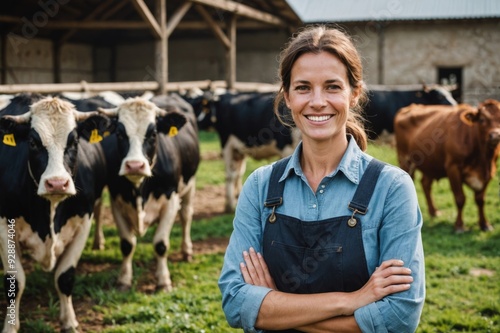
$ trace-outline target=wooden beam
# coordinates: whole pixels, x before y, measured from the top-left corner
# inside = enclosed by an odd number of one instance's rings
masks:
[[[98,6],[88,15],[84,18],[83,17],[83,21],[89,21],[94,19],[102,12],[108,7],[111,5],[114,0],[108,0],[103,2]],[[71,29],[71,30],[67,32],[59,39],[59,43],[62,44],[64,43],[72,36],[77,32],[77,29]]]
[[[237,26],[236,22],[238,16],[233,14],[229,22],[228,32],[230,41],[230,46],[226,52],[226,73],[227,89],[233,89],[236,81],[236,44]]]
[[[226,49],[229,49],[231,46],[231,42],[224,32],[219,26],[213,19],[211,15],[205,10],[203,6],[197,5],[195,5],[195,8],[204,19],[212,30],[217,38],[222,42]]]
[[[186,1],[177,9],[168,22],[166,30],[167,39],[169,37],[174,30],[178,25],[186,13],[191,7],[192,3],[188,1]]]
[[[6,84],[7,82],[7,58],[6,60],[7,54],[7,49],[6,51],[7,45],[7,34],[3,32],[1,33],[0,34],[0,66],[1,70],[0,77],[0,83],[2,84]]]
[[[226,0],[190,0],[191,2],[216,8],[224,10],[240,16],[243,16],[249,18],[267,23],[273,25],[286,27],[287,23],[278,17],[265,12],[260,11],[249,6],[238,3],[234,1]]]
[[[146,29],[150,27],[146,22],[140,21],[49,21],[44,27],[44,29],[86,29],[90,30],[109,29]]]
[[[155,38],[160,39],[162,38],[162,31],[159,23],[158,23],[153,15],[143,0],[131,0],[136,9],[144,20],[149,26],[149,27],[152,31]]]
[[[62,82],[61,77],[61,44],[54,40],[52,49],[53,55],[53,79],[54,83],[60,83]]]
[[[156,72],[155,75],[159,85],[158,93],[161,95],[166,94],[166,87],[168,71],[168,54],[167,31],[167,25],[166,0],[155,0],[155,15],[156,19],[160,26],[161,38],[155,42],[155,67]]]
[[[84,81],[78,83],[45,84],[22,84],[0,85],[0,93],[7,94],[13,94],[23,92],[53,93],[62,92],[75,92],[84,91],[87,89],[90,91],[108,91],[106,90],[119,91],[154,90],[158,89],[158,82],[154,81],[124,82],[93,83],[88,83]]]

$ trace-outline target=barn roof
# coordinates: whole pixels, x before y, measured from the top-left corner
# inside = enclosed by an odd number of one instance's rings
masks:
[[[398,21],[404,20],[471,19],[496,18],[500,17],[500,1],[494,0],[385,0],[353,0],[349,1],[339,0],[286,0],[305,23],[334,22]]]
[[[109,45],[115,43],[141,41],[157,38],[159,28],[154,21],[155,9],[160,0],[43,0],[39,1],[27,0],[1,0],[0,5],[0,35],[13,33],[24,38],[46,38],[60,42],[80,42]],[[237,32],[284,28],[294,29],[303,23],[285,0],[166,0],[167,29],[171,28],[169,38],[180,38],[188,36],[214,35],[209,22],[225,30],[233,14],[237,15]]]

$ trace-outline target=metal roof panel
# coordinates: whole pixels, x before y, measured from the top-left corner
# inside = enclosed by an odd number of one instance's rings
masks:
[[[443,19],[466,19],[489,18],[500,18],[500,1],[494,0],[352,0],[348,1],[342,0],[286,0],[305,23],[324,22],[374,21],[420,20]]]

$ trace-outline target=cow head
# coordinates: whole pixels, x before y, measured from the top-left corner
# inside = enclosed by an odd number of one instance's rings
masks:
[[[57,202],[77,193],[73,180],[77,164],[78,141],[80,136],[89,141],[97,141],[102,138],[101,134],[108,125],[108,119],[99,115],[95,112],[78,112],[72,104],[55,97],[46,97],[32,104],[29,111],[20,115],[7,115],[1,118],[0,129],[3,134],[4,143],[15,149],[17,145],[27,147],[28,151],[28,172],[37,187],[37,194],[53,202]]]
[[[157,149],[157,135],[160,133],[170,136],[175,136],[180,128],[186,123],[187,119],[182,113],[175,111],[168,112],[159,108],[152,102],[137,97],[128,99],[118,107],[113,109],[99,109],[99,111],[116,120],[116,125],[113,133],[117,136],[118,152],[122,159],[118,175],[125,177],[137,187],[141,184],[145,177],[152,177],[152,169],[155,162]]]
[[[422,91],[423,91],[423,97],[425,104],[432,105],[457,105],[456,101],[453,97],[450,91],[453,90],[453,87],[449,87],[434,85],[428,86],[424,84]]]
[[[477,110],[469,110],[463,111],[460,115],[461,121],[470,126],[478,125],[480,133],[484,134],[485,141],[490,148],[495,149],[500,142],[500,102],[489,98],[478,106]]]

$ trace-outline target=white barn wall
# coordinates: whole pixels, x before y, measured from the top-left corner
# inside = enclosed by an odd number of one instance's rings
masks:
[[[7,37],[6,50],[6,61],[8,69],[7,74],[7,84],[26,83],[54,83],[53,64],[53,42],[45,39],[20,39],[14,40]],[[62,46],[61,51],[61,82],[78,82],[82,80],[93,81],[93,76],[92,69],[93,67],[91,54],[92,46],[81,44],[67,44]]]
[[[495,21],[449,21],[433,23],[411,22],[390,22],[385,27],[383,78],[378,77],[378,56],[379,38],[374,27],[367,23],[347,26],[353,36],[363,58],[366,82],[370,84],[405,85],[423,82],[437,83],[437,67],[463,67],[463,102],[474,104],[487,98],[500,99],[500,23]],[[77,82],[84,80],[91,82],[128,81],[154,81],[154,42],[145,42],[138,44],[127,44],[105,47],[95,47],[83,44],[67,44],[61,48],[61,82]],[[226,79],[225,49],[217,39],[213,38],[171,39],[169,45],[169,81],[222,80]],[[288,32],[260,32],[251,34],[238,33],[237,38],[237,81],[261,82],[274,83],[276,79],[279,52],[288,39]],[[7,38],[7,84],[24,83],[53,83],[53,45],[50,40],[36,39],[20,42],[12,42]]]
[[[65,83],[74,82],[79,82],[83,80],[89,82],[93,82],[93,71],[92,50],[92,46],[83,44],[66,44],[61,47],[61,56],[60,54],[61,62],[61,82]]]
[[[500,23],[492,21],[463,22],[451,21],[430,22],[390,22],[384,27],[383,68],[383,79],[379,78],[378,55],[379,34],[367,24],[347,25],[348,29],[354,36],[363,59],[365,72],[365,81],[369,84],[404,85],[420,84],[420,82],[437,83],[439,67],[463,67],[463,102],[475,104],[487,98],[500,99]]]
[[[52,43],[50,40],[36,39],[24,40],[27,42],[21,43],[13,39],[7,38],[6,48],[7,78],[7,84],[24,83],[42,83],[53,82],[53,70],[52,72],[53,60]]]

